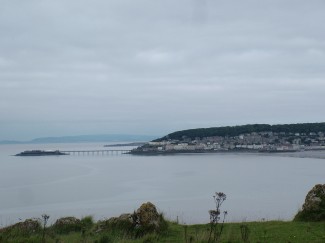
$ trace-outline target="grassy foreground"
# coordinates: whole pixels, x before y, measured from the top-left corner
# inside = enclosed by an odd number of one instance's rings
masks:
[[[46,228],[44,232],[42,227],[38,230],[30,232],[14,229],[6,231],[0,231],[0,242],[13,242],[26,243],[31,242],[35,243],[39,242],[74,243],[74,242],[95,243],[124,242],[122,243],[135,242],[141,242],[145,243],[156,242],[184,242],[188,243],[193,242],[208,242],[210,224],[196,225],[183,225],[172,222],[167,222],[168,226],[164,232],[154,233],[145,233],[137,236],[131,233],[125,228],[107,228],[98,232],[98,223],[91,223],[88,218],[88,223],[86,227],[80,228],[76,228],[66,231],[55,231],[51,226]],[[224,224],[224,229],[219,242],[263,242],[267,243],[292,242],[303,243],[314,242],[325,243],[325,222],[295,222],[273,221],[268,221],[264,222],[230,223]]]

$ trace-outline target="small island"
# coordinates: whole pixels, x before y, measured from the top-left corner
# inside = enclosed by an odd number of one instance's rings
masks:
[[[28,151],[24,151],[15,155],[16,156],[45,156],[62,155],[67,155],[67,153],[60,152],[59,150],[26,150]]]

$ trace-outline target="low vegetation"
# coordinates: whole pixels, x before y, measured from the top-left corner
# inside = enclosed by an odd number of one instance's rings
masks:
[[[101,226],[102,222],[95,223],[88,228],[80,229],[66,233],[55,231],[51,226],[47,229],[44,242],[42,238],[42,229],[21,232],[17,229],[5,230],[0,232],[0,242],[31,243],[45,242],[52,243],[77,243],[81,242],[88,243],[100,243],[119,242],[123,243],[136,242],[144,242],[148,243],[153,242],[166,242],[205,243],[209,242],[210,224],[194,225],[188,225],[177,224],[176,222],[166,221],[167,229],[163,232],[144,232],[140,235],[130,233],[130,228],[125,225],[120,225],[116,228],[109,226],[99,231],[98,230]],[[294,222],[272,221],[266,222],[225,223],[222,234],[218,242],[228,243],[243,242],[265,242],[269,243],[288,242],[303,243],[310,242],[321,243],[325,242],[325,222]]]
[[[104,243],[117,242],[126,243],[133,242],[140,243],[163,242],[206,243],[234,243],[240,242],[247,243],[251,242],[262,243],[276,243],[280,242],[295,243],[303,243],[310,242],[321,243],[325,242],[325,218],[318,216],[324,213],[324,205],[325,185],[316,185],[307,195],[302,209],[296,216],[293,222],[277,221],[245,222],[239,223],[225,223],[227,211],[221,212],[221,205],[226,199],[226,195],[221,192],[217,192],[214,197],[215,209],[209,211],[210,217],[210,223],[206,224],[192,225],[185,225],[165,219],[164,215],[158,212],[155,206],[149,202],[142,204],[140,208],[134,212],[105,220],[94,222],[93,218],[89,216],[79,219],[72,217],[66,217],[56,220],[54,224],[47,226],[49,216],[44,214],[40,220],[31,219],[0,229],[0,242],[17,243],[89,243]]]

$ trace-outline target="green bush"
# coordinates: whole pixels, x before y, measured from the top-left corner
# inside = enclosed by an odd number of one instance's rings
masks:
[[[304,221],[308,222],[309,221],[313,222],[321,221],[325,221],[325,209],[321,209],[323,210],[316,210],[310,211],[302,210],[297,213],[294,218],[294,221]]]
[[[160,235],[164,234],[168,229],[168,223],[164,218],[163,214],[159,214],[157,224],[153,225],[145,225],[139,224],[139,220],[136,212],[133,214],[124,214],[117,218],[111,218],[104,221],[98,222],[94,231],[100,232],[104,232],[108,233],[112,236],[120,236],[122,235],[131,238],[140,238],[147,235],[152,233]]]
[[[110,235],[104,234],[106,235],[102,235],[99,240],[98,243],[110,243],[114,242],[114,241]]]
[[[91,216],[85,216],[85,217],[81,219],[81,225],[84,227],[82,228],[89,229],[92,227],[93,227],[94,223],[93,217]]]

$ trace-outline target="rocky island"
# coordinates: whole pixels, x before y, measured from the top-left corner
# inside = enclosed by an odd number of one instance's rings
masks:
[[[15,155],[16,156],[51,156],[56,155],[54,156],[61,155],[67,155],[67,153],[64,153],[58,150],[28,150],[24,151]]]

